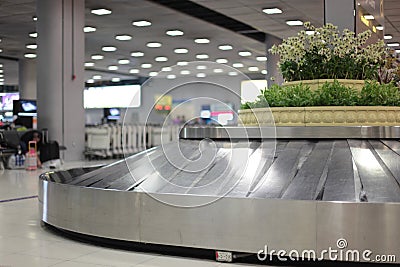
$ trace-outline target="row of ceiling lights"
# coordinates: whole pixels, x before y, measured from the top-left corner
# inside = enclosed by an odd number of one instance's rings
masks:
[[[5,81],[4,76],[4,72],[3,65],[4,64],[0,63],[0,85],[4,85]]]
[[[281,14],[284,12],[279,8],[275,7],[271,7],[269,8],[265,8],[262,10],[264,13],[270,15]],[[286,24],[290,26],[301,26],[304,24],[303,21],[299,20],[288,20],[287,19]],[[374,16],[369,14],[365,14],[363,17],[367,20],[374,20],[375,18]],[[388,48],[389,47],[396,47],[400,46],[399,42],[394,42],[396,43],[387,43]],[[393,36],[388,34],[388,35],[383,36],[385,40],[389,40],[393,38]],[[377,27],[376,25],[376,29],[380,31],[384,30],[384,28],[382,25],[378,25]],[[311,31],[308,31],[307,34],[312,34],[315,32]],[[396,50],[397,53],[400,53],[400,50]],[[358,5],[360,5],[359,2]]]
[[[152,25],[151,21],[145,20],[132,21],[132,25],[138,27],[147,27]],[[91,13],[97,15],[108,15],[112,13],[112,10],[101,8],[103,9],[95,9],[91,10]],[[168,35],[174,37],[184,35],[184,32],[178,29],[171,29],[164,32]],[[132,36],[127,34],[115,35],[115,39],[121,41],[128,41],[132,39]],[[208,38],[195,38],[194,41],[197,44],[207,44],[211,42]],[[222,44],[217,47],[223,51],[233,50],[233,46],[229,44]],[[150,48],[158,48],[162,46],[162,43],[158,42],[149,42],[145,45]],[[101,51],[108,52],[114,52],[118,49],[114,46],[103,46]],[[175,48],[173,53],[180,54],[186,54],[190,51],[186,48]],[[136,58],[145,56],[143,51],[132,51],[131,56]],[[196,59],[203,60],[209,59],[209,55],[204,53],[196,55]],[[158,56],[153,59],[157,62],[167,62],[168,58],[164,56]],[[84,32],[89,33],[98,30],[93,26],[85,26]],[[244,57],[248,57],[253,54],[249,51],[239,51],[238,54]],[[100,60],[104,59],[104,56],[100,54],[91,55],[91,59],[96,60]],[[125,65],[130,63],[130,59],[119,59],[117,64]],[[93,83],[96,79],[101,79],[101,75],[94,75],[91,80],[89,78],[88,83]],[[224,58],[215,59],[217,63],[225,64],[229,61]],[[152,67],[152,63],[143,63],[140,68],[147,69]],[[258,67],[253,66],[248,68],[249,71],[254,72],[260,71]],[[255,58],[258,61],[265,61],[268,59],[264,56],[259,56]],[[118,70],[119,67],[115,65],[111,65],[107,67],[110,70]],[[131,69],[130,74],[136,74],[140,73],[140,69]],[[186,75],[191,74],[189,70],[182,70],[179,74]],[[183,66],[189,64],[185,61],[181,61],[176,63],[179,66]],[[92,67],[96,64],[93,62],[86,62],[85,67]],[[234,63],[232,67],[244,67],[243,63]],[[196,77],[206,77],[206,73],[197,73]],[[161,71],[171,71],[171,67],[163,67]],[[148,73],[150,77],[157,75],[157,72],[153,71]],[[167,76],[168,79],[173,79],[177,76],[173,74]],[[222,73],[221,69],[215,69],[214,73]],[[236,72],[227,73],[232,76],[237,75]],[[261,73],[266,75],[266,70],[262,70]]]

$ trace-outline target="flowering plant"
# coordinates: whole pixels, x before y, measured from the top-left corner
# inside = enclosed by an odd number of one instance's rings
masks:
[[[386,52],[386,47],[382,40],[372,44],[366,45],[367,40],[371,37],[371,31],[366,31],[357,35],[353,32],[347,29],[341,33],[335,25],[328,24],[318,28],[313,26],[308,22],[304,23],[305,29],[299,32],[297,36],[286,39],[278,46],[274,45],[269,51],[273,54],[277,54],[281,57],[278,65],[283,76],[286,81],[306,80],[315,79],[357,79],[361,80],[370,79],[377,79],[378,71],[379,67],[383,64]]]

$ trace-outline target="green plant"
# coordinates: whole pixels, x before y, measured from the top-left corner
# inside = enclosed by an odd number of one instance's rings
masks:
[[[353,106],[357,105],[359,100],[358,93],[355,89],[345,86],[341,84],[336,80],[332,83],[326,82],[323,86],[316,91],[316,95],[315,106]]]
[[[368,106],[400,106],[400,93],[398,87],[391,83],[389,84],[381,84],[370,82],[366,82],[360,94],[359,105]]]
[[[311,91],[309,87],[302,84],[284,87],[277,85],[272,85],[270,89],[263,89],[255,102],[247,102],[240,107],[243,109],[273,107],[294,107],[317,106],[400,106],[400,91],[393,83],[389,84],[380,84],[374,81],[366,82],[360,93],[352,88],[344,86],[335,80],[333,83],[326,83],[315,92]]]
[[[371,31],[366,31],[356,35],[352,31],[345,29],[342,33],[338,31],[337,27],[331,24],[327,24],[322,27],[317,28],[308,23],[304,23],[305,30],[299,32],[297,36],[284,39],[279,46],[274,45],[269,51],[280,56],[279,68],[283,76],[286,81],[317,79],[378,79],[378,68],[383,64],[386,51],[386,46],[382,40],[366,46],[367,41],[371,35]]]
[[[299,107],[310,106],[314,105],[314,94],[309,87],[302,84],[290,86],[284,88],[277,85],[273,85],[270,89],[263,90],[263,95],[265,99],[271,107]]]

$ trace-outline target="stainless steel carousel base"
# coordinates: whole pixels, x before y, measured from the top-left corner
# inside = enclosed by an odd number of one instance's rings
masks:
[[[58,228],[89,235],[127,241],[250,253],[257,253],[267,247],[269,253],[276,254],[282,249],[290,256],[296,255],[329,260],[364,262],[385,259],[391,263],[400,263],[400,230],[400,187],[399,142],[394,140],[359,139],[297,140],[278,140],[275,151],[271,151],[273,140],[254,140],[245,144],[240,141],[216,141],[215,161],[199,171],[181,172],[181,166],[169,164],[165,156],[166,151],[175,149],[173,145],[163,148],[156,148],[114,164],[88,172],[76,170],[46,173],[40,177],[39,196],[41,220]],[[231,163],[226,160],[228,146],[250,158],[250,162],[258,162],[256,170],[243,171],[240,179],[235,176],[243,168],[238,161]],[[179,140],[183,154],[190,155],[198,153],[199,140]],[[172,187],[171,182],[179,186]]]

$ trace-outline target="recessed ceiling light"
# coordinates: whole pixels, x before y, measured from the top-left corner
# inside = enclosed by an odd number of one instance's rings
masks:
[[[376,29],[380,31],[384,30],[384,26],[378,25],[380,26],[376,26]]]
[[[30,34],[29,32],[29,37],[33,38],[37,38],[38,37],[38,33],[36,32],[31,32]]]
[[[213,72],[216,73],[222,73],[223,71],[223,69],[217,68],[219,69],[214,69]]]
[[[100,60],[104,59],[104,56],[103,55],[95,54],[97,55],[93,55],[92,54],[91,59],[96,60]]]
[[[170,30],[166,31],[166,34],[170,36],[180,36],[184,35],[183,31],[174,29],[175,30]]]
[[[3,51],[3,49],[0,49],[0,53],[4,52]]]
[[[251,52],[247,51],[242,51],[238,52],[239,55],[245,57],[250,56],[253,54]]]
[[[374,18],[374,16],[369,14],[365,14],[367,15],[364,15],[364,18],[368,20],[373,20]]]
[[[110,65],[109,67],[108,65],[108,70],[117,70],[120,68],[118,66],[114,65]]]
[[[274,7],[276,8],[264,8],[262,11],[267,14],[269,15],[276,14],[281,14],[282,12],[282,10],[278,8]]]
[[[3,64],[0,64],[0,68],[3,68]]]
[[[139,69],[130,69],[129,73],[134,74],[136,74],[140,72]]]
[[[204,70],[207,69],[207,66],[203,65],[200,65],[196,66],[196,69],[200,70]]]
[[[170,67],[164,67],[160,70],[163,71],[167,72],[172,71],[172,68]]]
[[[260,61],[267,61],[267,57],[263,56],[259,56],[255,58],[257,59],[255,60]]]
[[[91,12],[93,14],[101,16],[102,15],[108,15],[112,13],[112,11],[108,9],[102,8],[98,8],[100,9],[92,9]]]
[[[164,62],[168,61],[168,58],[164,56],[158,56],[160,57],[156,57],[155,60],[157,62]]]
[[[149,76],[152,77],[159,75],[158,74],[158,72],[152,71],[154,72],[149,72]]]
[[[92,67],[96,64],[93,62],[85,62],[84,65],[86,67]]]
[[[229,72],[228,75],[231,76],[237,76],[238,74],[239,73],[232,71],[234,72]]]
[[[158,48],[162,46],[162,44],[158,42],[150,42],[146,44],[147,47],[152,48]]]
[[[216,62],[222,64],[224,64],[228,63],[228,60],[224,58],[223,58],[216,59]]]
[[[201,78],[205,78],[206,76],[206,74],[204,73],[198,73],[197,72],[196,77]]]
[[[95,32],[96,30],[96,28],[91,26],[88,26],[84,27],[83,31],[86,33]]]
[[[218,47],[219,49],[224,51],[228,50],[232,50],[233,49],[232,45],[225,44],[223,45],[219,45]]]
[[[236,68],[240,68],[244,67],[244,64],[240,63],[234,63],[232,66]]]
[[[259,71],[259,68],[254,66],[250,67],[249,66],[248,70],[254,72]]]
[[[167,75],[167,77],[165,78],[170,79],[175,79],[176,77],[176,75],[170,74],[172,75]]]
[[[128,59],[119,59],[118,62],[118,64],[125,65],[129,64],[130,62],[130,60]]]
[[[37,16],[34,16],[32,17],[33,21],[37,21],[38,20]]]
[[[143,57],[144,55],[144,53],[139,51],[133,51],[135,52],[131,52],[131,56],[134,57]]]
[[[176,48],[175,50],[174,48],[174,53],[179,54],[184,54],[188,53],[188,49],[184,48]]]
[[[93,75],[92,79],[97,80],[103,79],[102,78],[102,76],[100,75]]]
[[[0,78],[3,78],[5,76],[2,74],[0,74]]]
[[[1,77],[0,82],[4,82],[5,80],[6,79],[2,78]]]
[[[3,71],[1,68],[0,73],[4,73],[4,69]]]
[[[113,46],[103,46],[102,49],[102,51],[109,52],[113,52],[117,50],[117,48]]]
[[[314,35],[315,33],[315,31],[311,30],[306,30],[306,34],[309,35]]]
[[[198,38],[194,40],[195,43],[200,44],[206,44],[210,43],[210,40],[206,38]]]
[[[116,35],[115,38],[116,40],[123,41],[128,41],[132,39],[132,36],[127,34],[119,34],[121,35]]]
[[[266,75],[268,73],[267,70],[262,70],[261,73],[262,74]]]
[[[153,67],[152,66],[152,64],[148,63],[145,63],[141,64],[141,67],[145,69]]]
[[[24,54],[24,57],[27,58],[35,58],[38,56],[35,54],[31,53],[28,53]]]
[[[385,40],[389,40],[393,38],[393,36],[391,35],[385,35],[384,38]]]
[[[116,77],[114,78],[112,78],[111,81],[114,82],[119,82],[122,80],[120,78]]]
[[[286,21],[286,24],[290,26],[302,26],[303,24],[304,23],[300,20],[290,20]]]
[[[399,43],[387,43],[387,46],[390,47],[396,47],[400,45]]]
[[[144,27],[151,26],[151,22],[146,20],[140,20],[138,21],[133,21],[132,24],[134,26],[140,27]]]
[[[85,82],[91,84],[95,82],[93,79],[89,79]]]
[[[181,61],[177,62],[177,65],[180,66],[187,66],[188,64],[188,62],[186,61]]]
[[[182,75],[189,75],[191,72],[188,70],[183,70],[179,73]]]
[[[197,54],[196,57],[198,59],[207,59],[210,57],[206,54]]]

